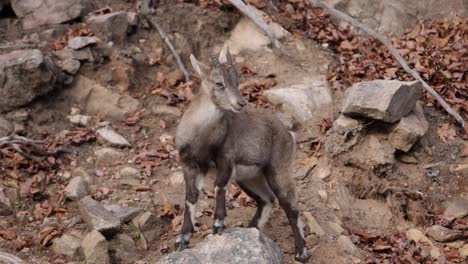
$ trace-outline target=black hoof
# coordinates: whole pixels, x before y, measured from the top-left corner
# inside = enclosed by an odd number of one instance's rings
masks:
[[[303,253],[296,253],[295,260],[301,262],[301,263],[305,263],[311,256],[309,255],[305,249],[301,252]]]
[[[213,226],[212,231],[213,234],[223,235],[222,234],[224,230],[224,226]]]
[[[180,252],[181,251],[182,251],[188,247],[189,242],[187,241],[177,241],[176,243],[175,241],[175,246],[176,250]]]

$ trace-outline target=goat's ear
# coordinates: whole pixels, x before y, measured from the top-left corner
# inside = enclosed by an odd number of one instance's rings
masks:
[[[191,54],[190,57],[190,59],[192,66],[199,76],[200,78],[204,78],[208,73],[209,69],[209,67],[202,63],[197,60],[193,54]]]
[[[230,64],[232,62],[231,60],[231,56],[228,49],[227,45],[224,45],[220,52],[218,61],[221,63],[226,63]]]

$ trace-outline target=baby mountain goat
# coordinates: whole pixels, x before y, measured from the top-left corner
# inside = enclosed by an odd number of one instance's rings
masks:
[[[213,57],[210,68],[198,61],[193,55],[190,57],[192,65],[202,81],[200,90],[183,116],[177,129],[176,143],[183,169],[186,188],[186,197],[184,219],[181,233],[176,242],[177,250],[183,250],[187,245],[195,224],[195,205],[203,186],[203,181],[211,163],[215,162],[217,173],[215,185],[216,206],[214,216],[213,233],[221,234],[225,226],[226,209],[225,202],[227,185],[230,179],[236,182],[240,188],[256,201],[258,208],[248,227],[262,228],[269,218],[276,197],[286,213],[294,235],[297,260],[303,261],[308,258],[297,203],[295,184],[291,177],[293,160],[295,155],[295,140],[286,127],[273,115],[248,107],[239,90],[239,76],[233,64],[229,50],[225,47],[221,52],[218,59]]]

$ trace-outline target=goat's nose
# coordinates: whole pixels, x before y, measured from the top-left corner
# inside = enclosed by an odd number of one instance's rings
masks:
[[[241,100],[243,101],[239,101],[237,102],[239,106],[243,107],[247,104],[245,100]]]

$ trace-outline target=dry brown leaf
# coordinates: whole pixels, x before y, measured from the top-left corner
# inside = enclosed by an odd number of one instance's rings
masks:
[[[440,140],[444,143],[446,143],[455,139],[456,135],[456,131],[454,127],[448,123],[446,123],[444,124],[437,129]]]
[[[177,214],[177,210],[173,204],[166,202],[160,205],[160,211],[159,216],[160,218],[165,217],[175,217]]]
[[[0,237],[4,237],[3,238],[8,240],[12,240],[16,239],[17,235],[14,231],[2,229],[0,227]]]
[[[150,186],[140,185],[136,186],[133,188],[135,191],[139,191],[141,192],[146,191],[150,191],[153,189]]]

